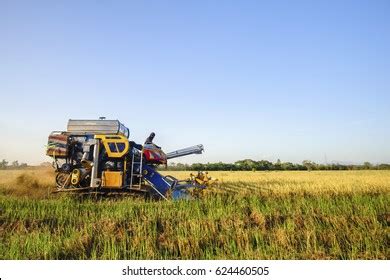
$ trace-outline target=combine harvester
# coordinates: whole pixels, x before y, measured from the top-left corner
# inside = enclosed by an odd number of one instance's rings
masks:
[[[48,140],[47,155],[53,158],[56,175],[57,192],[108,193],[118,192],[125,193],[143,193],[154,197],[179,199],[190,197],[192,192],[199,192],[214,181],[203,172],[199,172],[197,176],[191,175],[190,179],[181,181],[171,176],[163,176],[155,169],[160,165],[168,165],[166,160],[193,154],[201,154],[204,150],[203,145],[198,145],[165,154],[160,147],[153,144],[141,145],[129,140],[129,129],[117,120],[108,120],[101,118],[97,120],[69,120],[66,131],[55,131],[50,134]]]

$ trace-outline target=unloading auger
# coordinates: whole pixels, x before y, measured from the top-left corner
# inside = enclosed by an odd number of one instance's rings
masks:
[[[193,191],[198,192],[205,188],[208,184],[207,180],[200,180],[204,174],[199,172],[197,177],[192,175],[188,180],[178,180],[172,176],[164,176],[157,171],[158,165],[166,165],[169,159],[195,154],[201,154],[204,150],[203,145],[197,145],[165,154],[160,147],[153,144],[141,145],[129,140],[129,129],[117,120],[107,120],[102,118],[98,120],[68,120],[67,131],[53,131],[49,136],[46,154],[54,159],[53,167],[55,167],[57,192],[65,192],[69,191],[109,193],[116,192],[131,192],[144,193],[154,197],[159,197],[165,199],[171,198],[176,199],[190,196]]]

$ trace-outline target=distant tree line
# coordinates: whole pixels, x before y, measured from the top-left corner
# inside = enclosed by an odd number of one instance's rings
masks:
[[[281,171],[300,170],[304,171],[321,170],[390,170],[390,164],[378,164],[376,165],[366,162],[360,165],[354,164],[341,164],[337,163],[327,164],[318,164],[309,160],[305,160],[300,164],[288,162],[282,162],[278,159],[275,163],[265,160],[256,161],[249,159],[241,160],[234,163],[225,163],[221,162],[215,163],[196,163],[192,164],[172,163],[168,166],[168,170],[183,170],[194,171],[198,170],[215,171]]]
[[[4,159],[0,162],[0,170],[11,169],[22,169],[27,167],[29,166],[25,163],[19,163],[18,160],[14,161],[11,163],[10,163]]]
[[[215,163],[195,163],[191,164],[173,163],[173,162],[168,165],[168,170],[176,171],[196,171],[200,170],[211,171],[287,171],[300,170],[304,171],[321,170],[390,170],[390,164],[372,164],[369,162],[365,162],[362,164],[342,164],[338,163],[324,164],[318,164],[309,160],[305,160],[301,163],[281,162],[279,159],[275,162],[264,160],[256,161],[249,159],[237,161],[234,163],[225,163],[221,162]],[[25,163],[19,163],[17,160],[10,163],[4,159],[0,163],[0,170],[11,169],[23,169],[29,166]],[[50,166],[50,163],[42,163],[41,166]],[[160,169],[164,169],[162,166]]]

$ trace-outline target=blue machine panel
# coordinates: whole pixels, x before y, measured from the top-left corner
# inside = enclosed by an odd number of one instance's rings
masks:
[[[153,167],[147,165],[143,165],[142,168],[143,170],[144,178],[156,188],[162,195],[166,195],[167,191],[169,190],[171,186],[169,182],[165,180],[165,178],[160,174],[156,171],[155,171]]]

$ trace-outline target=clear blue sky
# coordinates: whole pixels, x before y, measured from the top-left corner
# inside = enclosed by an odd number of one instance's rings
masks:
[[[204,143],[206,154],[187,157],[182,162],[234,161],[246,158],[299,162],[303,160],[353,162],[390,162],[390,1],[128,1],[2,1],[0,3],[0,159],[17,160],[34,164],[49,160],[43,153],[49,131],[65,129],[68,118],[95,118],[101,116],[121,120],[130,128],[133,141],[142,142],[151,131],[156,132],[155,142],[169,151],[195,144]]]

